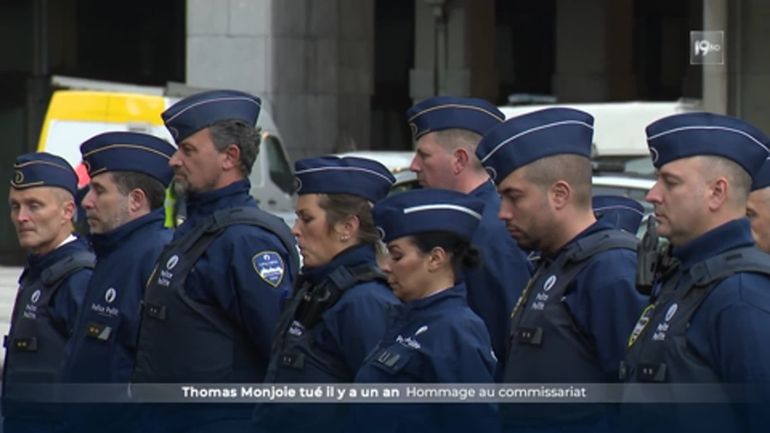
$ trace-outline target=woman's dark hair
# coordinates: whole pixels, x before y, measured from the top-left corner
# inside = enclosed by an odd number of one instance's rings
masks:
[[[469,240],[452,232],[444,231],[432,231],[411,235],[413,242],[421,252],[427,254],[435,247],[439,247],[443,249],[451,255],[451,261],[456,279],[462,272],[464,268],[473,268],[479,266],[482,259],[480,251],[474,246],[470,244]]]

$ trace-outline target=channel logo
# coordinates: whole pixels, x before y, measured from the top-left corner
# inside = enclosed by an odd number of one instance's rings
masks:
[[[690,31],[690,63],[693,65],[720,65],[724,64],[724,31]]]

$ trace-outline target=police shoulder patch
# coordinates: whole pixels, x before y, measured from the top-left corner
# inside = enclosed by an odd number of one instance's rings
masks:
[[[285,272],[285,265],[281,256],[276,251],[262,251],[252,257],[252,264],[256,273],[259,275],[262,280],[274,287],[276,287],[282,282]]]

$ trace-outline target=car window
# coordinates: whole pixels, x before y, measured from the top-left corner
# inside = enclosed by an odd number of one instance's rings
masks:
[[[282,149],[281,144],[277,137],[270,135],[266,135],[263,139],[261,146],[262,150],[266,152],[268,163],[270,179],[283,191],[288,194],[292,194],[294,186],[293,175],[290,165]]]

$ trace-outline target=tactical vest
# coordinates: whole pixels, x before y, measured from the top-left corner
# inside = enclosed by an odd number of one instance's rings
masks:
[[[358,284],[378,279],[385,280],[384,274],[373,264],[365,264],[353,267],[340,266],[323,279],[318,285],[300,287],[283,313],[279,322],[278,332],[273,342],[271,361],[266,378],[266,382],[275,383],[307,383],[352,382],[355,374],[345,363],[339,354],[333,354],[319,349],[315,344],[315,335],[320,330],[316,325],[322,320],[322,315],[338,301],[348,289]]]
[[[227,227],[238,224],[253,225],[265,229],[278,237],[290,255],[289,269],[293,280],[300,265],[294,239],[285,223],[280,219],[256,208],[237,207],[219,210],[190,232],[169,244],[161,255],[149,280],[142,306],[142,317],[133,382],[261,382],[266,362],[257,352],[254,344],[243,329],[226,316],[220,308],[191,299],[184,290],[186,279],[199,259],[210,245]]]
[[[38,279],[27,284],[23,282],[17,295],[12,317],[10,333],[5,337],[6,357],[3,376],[3,400],[14,399],[24,400],[24,396],[18,394],[14,384],[42,384],[58,382],[65,345],[71,330],[63,330],[54,323],[51,314],[51,302],[67,277],[80,270],[94,267],[95,257],[92,252],[81,251],[64,258],[43,271]]]
[[[629,340],[629,347],[625,362],[621,364],[620,375],[622,380],[637,382],[717,383],[721,382],[717,373],[705,361],[688,349],[686,336],[692,317],[710,292],[725,278],[738,273],[749,272],[770,275],[770,256],[752,247],[747,247],[729,251],[705,260],[694,265],[685,273],[679,271],[665,282],[659,297],[653,305],[645,310]]]
[[[594,343],[577,326],[574,319],[562,301],[568,286],[582,269],[590,263],[590,258],[599,253],[616,249],[636,250],[638,240],[629,233],[614,229],[597,232],[575,241],[549,265],[539,267],[522,294],[513,313],[508,355],[503,381],[509,383],[605,383],[615,381],[615,377],[610,377],[601,369]],[[596,419],[601,416],[602,408],[594,405],[582,405],[561,410],[562,405],[551,405],[542,411],[528,405],[510,405],[502,410],[507,423],[522,425],[543,423],[545,419],[557,422],[569,422],[576,420]]]
[[[559,382],[563,383],[588,382],[608,382],[606,375],[600,368],[596,353],[591,342],[575,325],[574,319],[562,302],[567,287],[595,254],[614,249],[624,249],[635,250],[638,242],[634,236],[618,230],[604,230],[585,237],[573,243],[548,266],[537,271],[528,288],[520,300],[517,309],[523,307],[512,319],[509,355],[504,382],[520,383]],[[569,363],[569,369],[564,365],[566,359]]]

